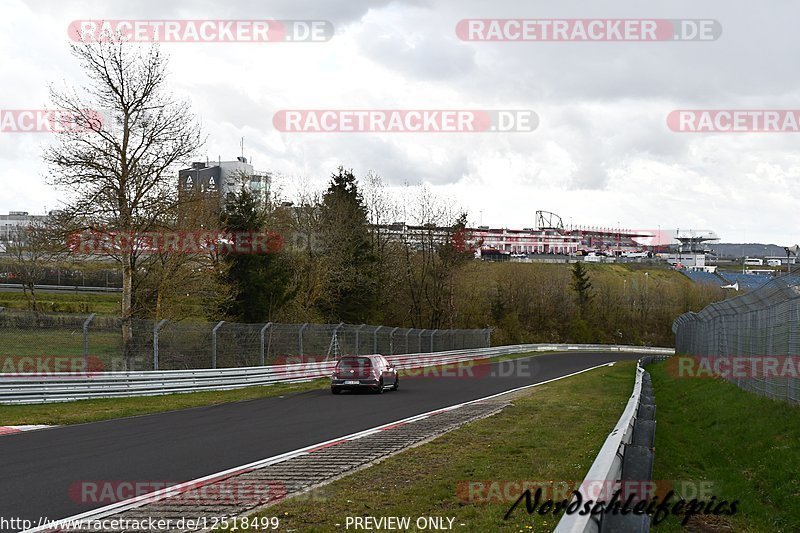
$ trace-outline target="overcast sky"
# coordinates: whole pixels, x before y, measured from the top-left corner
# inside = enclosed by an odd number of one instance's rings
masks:
[[[800,242],[797,217],[800,194],[800,133],[676,133],[667,128],[666,117],[673,109],[800,109],[797,20],[800,10],[795,2],[775,0],[767,8],[757,3],[729,1],[612,2],[478,1],[324,1],[280,0],[34,1],[4,0],[0,19],[1,109],[33,109],[47,106],[47,85],[78,85],[86,81],[68,50],[67,26],[75,19],[310,19],[331,21],[336,33],[325,43],[165,43],[160,46],[170,57],[170,80],[176,94],[188,97],[209,138],[203,156],[231,160],[240,154],[240,139],[257,169],[275,172],[287,196],[308,179],[321,185],[340,163],[361,176],[371,169],[400,189],[403,183],[427,183],[468,210],[473,223],[514,228],[534,226],[536,209],[558,212],[566,223],[644,228],[714,229],[725,242],[761,242],[785,245]],[[280,109],[531,109],[541,121],[533,133],[284,133],[274,130],[271,117]],[[628,18],[717,19],[723,28],[719,40],[701,42],[469,42],[458,39],[455,25],[464,18]],[[53,134],[4,132],[0,134],[0,214],[14,209],[40,213],[57,207],[63,195],[47,186],[40,152]]]

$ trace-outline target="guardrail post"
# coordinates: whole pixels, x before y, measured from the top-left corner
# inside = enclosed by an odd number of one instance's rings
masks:
[[[426,329],[422,329],[419,334],[418,337],[418,352],[421,353],[422,353],[422,337],[425,331],[427,331]]]
[[[272,325],[272,322],[268,322],[266,325],[261,328],[260,333],[260,345],[259,358],[260,366],[265,366],[265,333],[268,328]]]
[[[366,326],[366,324],[362,324],[356,328],[355,337],[355,355],[359,355],[359,338],[360,330]]]
[[[88,343],[88,329],[90,324],[96,315],[96,313],[91,313],[88,317],[83,324],[83,336],[84,340],[83,361],[83,371],[85,374],[88,370],[88,350],[89,352]]]
[[[396,327],[390,332],[389,337],[390,350],[390,355],[394,355],[393,335],[399,327]]]
[[[374,335],[373,340],[373,354],[377,354],[378,352],[378,332],[384,327],[382,326],[378,326],[374,332],[373,335]]]
[[[304,349],[303,344],[303,334],[304,330],[308,327],[309,323],[305,323],[303,324],[302,324],[298,332],[298,340],[299,356],[301,360],[302,361]]]
[[[154,324],[153,331],[153,370],[159,370],[159,331],[163,325],[167,322],[167,319],[162,319],[159,323]]]
[[[220,321],[212,330],[211,346],[212,348],[212,357],[211,368],[217,368],[217,330],[223,325],[225,321]]]
[[[434,352],[434,340],[436,333],[440,330],[436,329],[432,331],[431,335],[430,344],[430,348],[429,352],[432,353]]]

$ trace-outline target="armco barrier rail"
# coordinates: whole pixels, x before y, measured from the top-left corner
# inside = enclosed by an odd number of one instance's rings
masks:
[[[655,424],[642,415],[641,404],[654,405],[649,377],[643,367],[655,360],[665,360],[667,356],[647,356],[640,359],[637,368],[633,392],[614,430],[610,433],[581,484],[580,491],[584,502],[595,499],[597,494],[611,495],[624,477],[623,466],[637,470],[638,481],[648,481],[652,473],[652,451],[650,452],[649,465],[635,464],[637,462],[646,462],[647,458],[637,454],[629,454],[629,448],[639,448],[637,440],[653,435],[640,435],[636,428],[637,420],[641,418],[648,426]],[[604,513],[598,516],[589,515],[564,514],[553,533],[595,533],[608,531],[645,532],[649,531],[650,519],[645,515],[610,516]],[[645,428],[654,434],[654,427]],[[649,467],[649,474],[640,474]],[[641,401],[647,397],[647,402]]]
[[[128,397],[215,390],[227,390],[251,386],[302,381],[329,376],[334,368],[335,360],[317,362],[253,367],[175,371],[98,372],[80,376],[70,375],[0,374],[0,404],[27,404],[59,402],[95,398]],[[420,354],[386,356],[399,370],[439,364],[450,364],[510,354],[538,351],[562,351],[573,350],[596,351],[618,351],[661,354],[672,354],[673,349],[631,346],[599,345],[527,344]]]

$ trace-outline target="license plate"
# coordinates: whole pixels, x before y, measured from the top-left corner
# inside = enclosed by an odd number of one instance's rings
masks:
[[[357,385],[361,383],[357,380],[347,380],[343,383],[346,385]]]

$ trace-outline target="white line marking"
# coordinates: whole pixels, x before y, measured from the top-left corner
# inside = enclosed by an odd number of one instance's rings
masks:
[[[189,490],[239,474],[259,469],[299,456],[308,454],[310,450],[336,442],[355,440],[378,432],[389,426],[401,423],[408,423],[427,418],[436,414],[453,410],[474,403],[484,401],[515,392],[557,381],[606,366],[612,366],[612,363],[604,363],[599,365],[541,382],[519,387],[477,399],[434,410],[357,432],[343,437],[339,437],[229,469],[156,491],[66,518],[52,521],[38,527],[27,530],[20,533],[34,533],[46,531],[58,527],[58,524],[66,521],[89,520],[98,520],[122,512],[140,507],[146,504],[177,495]]]

